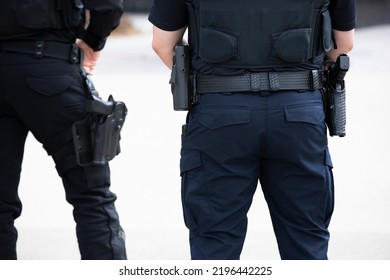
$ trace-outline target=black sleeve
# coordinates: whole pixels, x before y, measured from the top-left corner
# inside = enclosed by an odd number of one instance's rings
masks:
[[[96,51],[103,49],[107,38],[113,30],[119,25],[121,17],[124,11],[123,0],[81,0],[86,10],[89,10],[90,14],[90,19],[88,27],[84,34],[80,37],[92,48]]]
[[[356,15],[355,0],[330,0],[329,11],[331,15],[332,21],[332,27],[337,30],[344,31],[348,31],[354,29],[356,26]]]
[[[184,0],[155,0],[149,15],[149,20],[152,24],[161,29],[167,31],[175,31],[180,29],[184,27],[188,24],[188,12]]]

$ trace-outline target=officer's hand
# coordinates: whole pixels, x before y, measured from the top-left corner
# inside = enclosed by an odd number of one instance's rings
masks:
[[[95,69],[95,68],[101,52],[99,51],[96,52],[83,41],[81,40],[77,40],[76,43],[83,51],[84,53],[84,58],[83,63],[82,65],[86,72],[93,76]]]

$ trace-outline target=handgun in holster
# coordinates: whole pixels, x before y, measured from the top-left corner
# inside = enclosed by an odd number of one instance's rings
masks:
[[[174,51],[174,55],[173,64],[170,81],[169,82],[171,85],[171,90],[173,97],[173,106],[175,111],[184,111],[189,110],[191,106],[195,101],[195,94],[193,86],[193,77],[191,73],[189,46],[187,45],[180,44],[175,46]]]
[[[127,110],[126,106],[123,102],[117,101],[110,95],[107,101],[102,100],[95,89],[89,75],[85,75],[87,86],[91,94],[91,99],[86,100],[86,109],[89,113],[87,118],[72,125],[72,130],[77,163],[81,166],[96,165],[104,165],[120,153],[120,133],[125,121]]]
[[[337,59],[336,63],[332,63],[328,69],[324,71],[325,75],[324,90],[325,110],[326,118],[326,123],[328,127],[330,136],[335,136],[344,137],[346,134],[346,93],[344,77],[349,69],[350,64],[349,57],[345,54],[341,54]]]

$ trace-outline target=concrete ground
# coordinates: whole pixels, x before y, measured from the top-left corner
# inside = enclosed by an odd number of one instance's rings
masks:
[[[188,234],[182,219],[180,192],[179,162],[181,126],[185,120],[185,112],[174,112],[168,81],[170,73],[151,50],[151,27],[145,15],[128,16],[136,32],[111,37],[104,51],[94,78],[95,85],[105,100],[112,93],[116,99],[126,102],[129,112],[122,136],[122,153],[111,162],[112,178],[112,190],[118,195],[117,206],[127,237],[128,258],[134,260],[189,260]],[[390,77],[390,35],[390,25],[358,29],[356,33],[356,45],[351,54],[351,69],[346,78],[348,113],[347,136],[343,138],[330,138],[330,148],[332,155],[336,188],[336,207],[331,225],[330,260],[390,260],[390,179],[387,175],[390,169],[390,90],[385,86]],[[30,135],[27,142],[19,193],[23,203],[23,213],[16,223],[19,231],[18,254],[20,259],[57,260],[79,258],[71,206],[66,203],[62,186],[51,159],[36,140]],[[279,258],[268,211],[261,192],[258,190],[249,214],[249,229],[242,256],[244,260],[271,260]]]

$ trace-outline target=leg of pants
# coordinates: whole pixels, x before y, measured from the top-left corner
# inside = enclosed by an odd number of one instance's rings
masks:
[[[77,236],[82,259],[126,259],[124,236],[114,204],[116,197],[110,190],[110,172],[108,166],[99,166],[81,167],[77,165],[71,131],[72,124],[83,119],[87,116],[85,105],[87,94],[83,79],[79,71],[79,66],[61,60],[44,58],[38,59],[28,55],[7,53],[3,55],[1,67],[1,83],[0,110],[4,116],[17,119],[27,129],[31,132],[53,158],[58,172],[62,178],[65,189],[67,201],[75,208],[73,213],[77,228]],[[9,166],[11,174],[20,172],[20,166]],[[10,139],[11,151],[21,148],[17,141],[13,144]],[[11,194],[17,196],[17,181]],[[2,189],[4,183],[0,182]],[[2,145],[0,149],[6,149]]]
[[[17,230],[14,225],[14,220],[20,216],[22,209],[22,205],[18,195],[18,186],[20,178],[21,167],[25,141],[27,134],[26,128],[21,124],[19,120],[13,118],[5,117],[0,115],[0,127],[3,131],[0,138],[0,223],[0,259],[7,260],[17,259],[16,245],[17,239]]]
[[[290,93],[274,93],[267,97],[256,94],[208,94],[201,96],[200,103],[190,112],[186,131],[182,139],[181,165],[183,209],[185,222],[190,231],[191,259],[239,259],[246,233],[247,215],[259,178],[269,206],[282,258],[301,259],[326,259],[328,236],[327,228],[333,207],[332,189],[333,185],[330,171],[321,94],[309,92],[303,93],[292,92]]]
[[[82,259],[126,259],[125,240],[124,232],[120,225],[119,217],[114,205],[116,198],[115,194],[110,191],[109,172],[108,166],[93,166],[82,168],[75,168],[65,173],[62,177],[65,188],[67,201],[74,206],[73,214],[77,225],[76,230]]]
[[[268,204],[279,248],[281,259],[327,259],[327,255],[329,235],[328,228],[333,209],[333,180],[331,168],[332,164],[327,146],[327,139],[322,100],[319,93],[297,93],[289,95],[280,94],[269,100],[268,106],[277,108],[276,104],[283,104],[283,110],[267,110],[267,153],[263,156],[260,180],[264,195]]]
[[[245,238],[247,227],[247,216],[258,181],[259,170],[257,137],[250,135],[254,132],[250,122],[250,109],[234,104],[227,104],[232,96],[203,95],[200,102],[189,114],[189,119],[186,132],[182,139],[181,164],[183,209],[185,222],[190,231],[191,259],[239,259]]]

